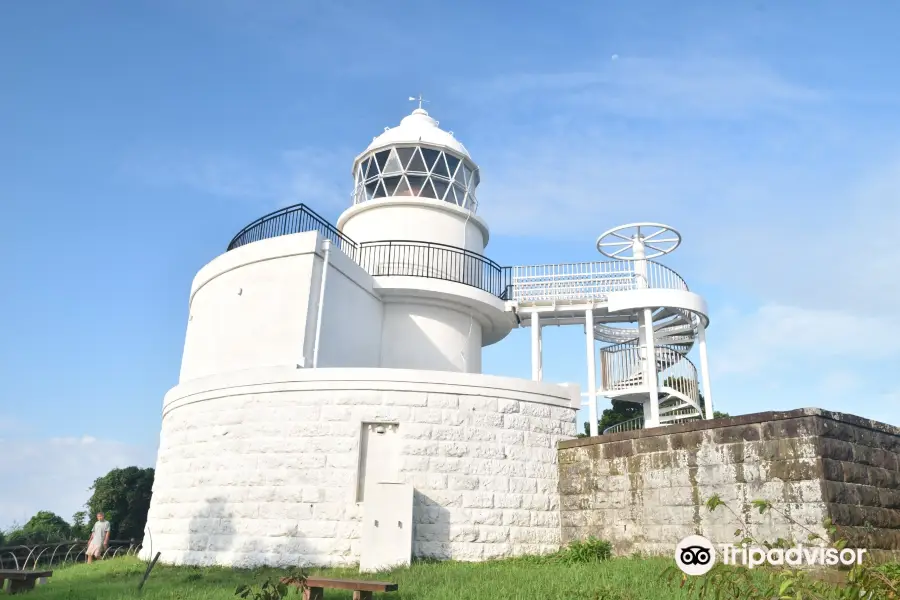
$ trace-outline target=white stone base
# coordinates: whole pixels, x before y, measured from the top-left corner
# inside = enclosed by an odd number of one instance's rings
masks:
[[[360,433],[362,421],[395,421],[401,425],[400,479],[415,487],[413,556],[473,561],[497,557],[557,550],[560,540],[556,442],[574,437],[576,412],[580,404],[579,388],[475,374],[387,369],[293,369],[285,367],[249,370],[190,381],[171,390],[166,396],[155,482],[143,552],[146,557],[161,551],[165,563],[238,566],[277,565],[351,565],[359,562],[361,505],[355,502]]]

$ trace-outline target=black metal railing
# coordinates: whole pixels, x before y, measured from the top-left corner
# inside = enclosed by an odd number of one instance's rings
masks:
[[[392,240],[365,242],[358,246],[357,263],[372,276],[406,276],[431,278],[460,283],[474,287],[503,299],[508,299],[511,286],[511,268],[501,266],[480,254],[466,249],[437,243],[408,240]]]
[[[38,566],[47,567],[75,562],[84,562],[86,559],[87,541],[75,540],[0,547],[0,569],[8,569],[19,570],[32,569]],[[137,553],[141,548],[141,542],[137,540],[111,540],[101,555],[102,559]]]
[[[304,204],[297,204],[268,214],[252,222],[235,235],[227,247],[227,251],[231,250],[253,242],[275,237],[297,233],[317,231],[325,237],[329,239],[349,256],[353,258],[358,245],[340,232],[337,228]]]
[[[229,251],[250,243],[289,234],[316,231],[331,241],[372,276],[408,276],[434,278],[472,286],[503,299],[509,299],[511,291],[511,267],[504,267],[473,251],[443,244],[408,240],[376,241],[358,244],[346,236],[331,224],[304,204],[297,204],[263,216],[242,229],[230,242],[227,249]]]

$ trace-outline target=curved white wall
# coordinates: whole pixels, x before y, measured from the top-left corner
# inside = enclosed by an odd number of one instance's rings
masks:
[[[258,241],[222,254],[202,268],[195,277],[191,290],[190,309],[180,376],[181,381],[237,370],[280,365],[302,366],[311,360],[322,268],[321,239],[315,231]],[[379,367],[382,306],[371,277],[339,250],[333,247],[329,266],[320,350],[320,366]]]
[[[234,565],[349,565],[359,561],[362,505],[355,502],[355,494],[361,421],[398,421],[401,440],[399,478],[415,487],[413,553],[418,557],[470,560],[556,550],[560,539],[557,485],[556,442],[575,436],[575,415],[580,402],[579,388],[515,379],[480,375],[388,369],[314,369],[273,368],[239,372],[187,382],[171,390],[165,398],[161,439],[148,524],[153,552],[162,551],[161,560],[171,563]]]
[[[381,351],[381,367],[391,368],[452,371],[472,373],[481,373],[482,326],[474,316],[459,311],[465,307],[460,306],[457,310],[443,306],[424,304],[425,299],[417,302],[391,302],[384,305]]]
[[[355,205],[344,212],[337,221],[337,226],[347,236],[358,243],[388,240],[410,240],[436,243],[465,248],[481,255],[488,242],[489,234],[487,227],[482,219],[468,211],[446,202],[419,198],[392,198],[383,200],[375,200]]]

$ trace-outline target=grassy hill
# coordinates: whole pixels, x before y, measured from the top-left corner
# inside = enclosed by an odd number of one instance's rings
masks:
[[[385,600],[529,600],[543,599],[578,600],[650,600],[687,598],[678,587],[667,582],[659,576],[672,561],[664,559],[617,558],[600,562],[567,565],[534,559],[517,559],[479,563],[416,563],[412,567],[370,576],[360,576],[355,569],[317,569],[310,572],[323,576],[388,580],[399,583],[399,592],[374,595]],[[242,570],[222,568],[174,567],[157,564],[141,593],[135,591],[147,565],[132,556],[56,569],[49,582],[24,596],[31,600],[124,600],[135,598],[150,600],[235,600],[234,590],[241,584],[256,584],[285,575],[285,570],[271,569]],[[326,589],[325,600],[350,600],[353,593]],[[287,598],[300,598],[301,594],[292,590]]]

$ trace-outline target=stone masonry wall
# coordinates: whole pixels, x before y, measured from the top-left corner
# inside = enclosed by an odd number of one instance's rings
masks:
[[[559,544],[559,510],[557,488],[557,442],[575,435],[575,407],[553,405],[569,403],[565,388],[554,386],[560,396],[545,403],[525,400],[522,392],[484,387],[405,384],[381,381],[328,382],[346,389],[326,389],[318,382],[285,382],[188,394],[169,402],[164,417],[148,529],[152,537],[152,552],[162,551],[162,560],[172,563],[236,565],[346,565],[358,562],[360,551],[360,521],[365,507],[355,501],[361,421],[398,421],[401,444],[400,480],[414,485],[414,556],[466,560],[555,550]],[[444,392],[410,390],[415,386]]]
[[[805,543],[810,532],[772,511],[762,515],[749,507],[753,499],[766,499],[809,530],[824,535],[822,521],[829,516],[852,545],[885,555],[900,549],[900,429],[857,417],[815,409],[802,409],[789,412],[770,412],[560,442],[559,448],[562,538],[564,542],[593,535],[612,541],[618,554],[639,551],[654,554],[671,554],[677,542],[688,535],[701,534],[716,544],[735,542],[734,532],[743,521],[761,540],[792,539]],[[723,507],[709,513],[703,503],[715,493],[739,514],[739,521]]]

